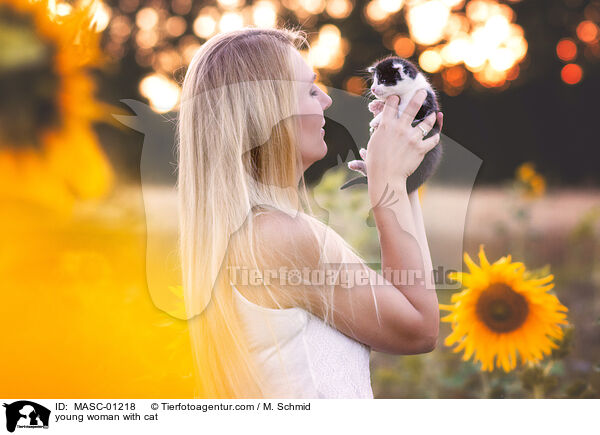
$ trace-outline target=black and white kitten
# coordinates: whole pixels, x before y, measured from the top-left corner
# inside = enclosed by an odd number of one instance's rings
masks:
[[[366,69],[371,74],[372,80],[371,92],[377,98],[369,104],[372,108],[374,104],[384,104],[386,98],[392,95],[398,95],[400,99],[398,109],[399,115],[403,112],[414,95],[419,90],[424,88],[427,92],[427,96],[421,108],[415,117],[412,125],[415,126],[431,113],[440,111],[436,92],[422,72],[411,62],[406,59],[394,56],[388,56]],[[426,153],[422,162],[419,166],[407,179],[407,192],[411,193],[418,188],[435,172],[442,158],[442,148],[441,142]],[[340,188],[343,189],[355,184],[367,183],[367,177],[359,177],[349,181]],[[381,121],[382,113],[380,113],[370,122],[371,134]],[[425,138],[431,137],[440,131],[440,126],[437,120],[434,126]]]

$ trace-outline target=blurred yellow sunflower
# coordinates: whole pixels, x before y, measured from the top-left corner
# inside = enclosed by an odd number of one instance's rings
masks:
[[[104,59],[99,48],[99,33],[95,31],[93,16],[98,4],[93,1],[79,2],[78,7],[64,2],[57,5],[53,0],[0,0],[0,142],[0,198],[34,201],[55,209],[68,208],[75,198],[96,198],[107,192],[113,181],[113,172],[92,128],[92,121],[107,120],[112,108],[94,99],[95,83],[87,69],[102,64]]]
[[[461,292],[454,294],[451,299],[452,305],[439,304],[441,309],[451,312],[441,320],[451,323],[452,331],[445,341],[445,345],[450,346],[457,344],[453,352],[465,351],[462,358],[465,362],[473,356],[475,362],[481,362],[483,371],[492,371],[496,360],[496,366],[507,372],[516,367],[518,351],[522,363],[539,361],[559,345],[551,339],[562,340],[564,332],[559,325],[568,323],[565,314],[568,310],[555,296],[547,292],[554,287],[552,274],[534,279],[521,262],[511,262],[510,255],[501,258],[491,265],[487,259],[482,245],[480,245],[479,254],[480,265],[475,264],[468,254],[464,252],[464,260],[471,273],[459,272],[448,273],[448,277],[462,283],[464,288]]]
[[[546,187],[546,179],[535,170],[533,163],[529,162],[525,162],[518,167],[516,171],[516,179],[519,187],[523,195],[526,199],[532,199],[540,197],[545,193]]]

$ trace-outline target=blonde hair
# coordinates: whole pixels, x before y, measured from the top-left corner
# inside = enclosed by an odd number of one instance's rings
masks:
[[[191,62],[184,79],[178,124],[178,183],[180,226],[180,251],[184,292],[198,383],[195,396],[201,398],[269,398],[268,381],[255,363],[244,335],[244,326],[234,306],[231,267],[245,265],[259,270],[284,264],[299,269],[331,263],[342,264],[361,259],[342,238],[313,216],[302,175],[300,194],[296,184],[301,166],[294,114],[298,113],[292,50],[308,45],[304,32],[292,29],[269,29],[246,28],[236,31],[218,34],[202,45]],[[275,252],[264,244],[259,232],[255,213],[270,209],[298,216],[317,240],[319,249],[309,256],[301,246],[290,246],[285,252]],[[310,297],[318,297],[327,309],[320,315],[333,326],[333,286],[311,284],[307,286],[294,286],[290,291],[281,285],[275,293],[267,284],[262,298],[279,306],[308,306]],[[298,213],[297,199],[310,210]]]

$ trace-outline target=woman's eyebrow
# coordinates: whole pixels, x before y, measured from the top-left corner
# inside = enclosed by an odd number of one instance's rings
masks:
[[[318,74],[314,73],[311,81],[314,82],[316,80],[317,76],[317,75]]]

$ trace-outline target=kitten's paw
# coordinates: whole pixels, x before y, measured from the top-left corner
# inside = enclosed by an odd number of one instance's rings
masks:
[[[380,119],[381,118],[377,117],[370,121],[369,125],[373,130],[377,128],[379,126],[380,122]]]
[[[374,100],[369,103],[368,107],[369,111],[377,115],[378,114],[383,110],[385,103],[384,101],[378,100]]]

